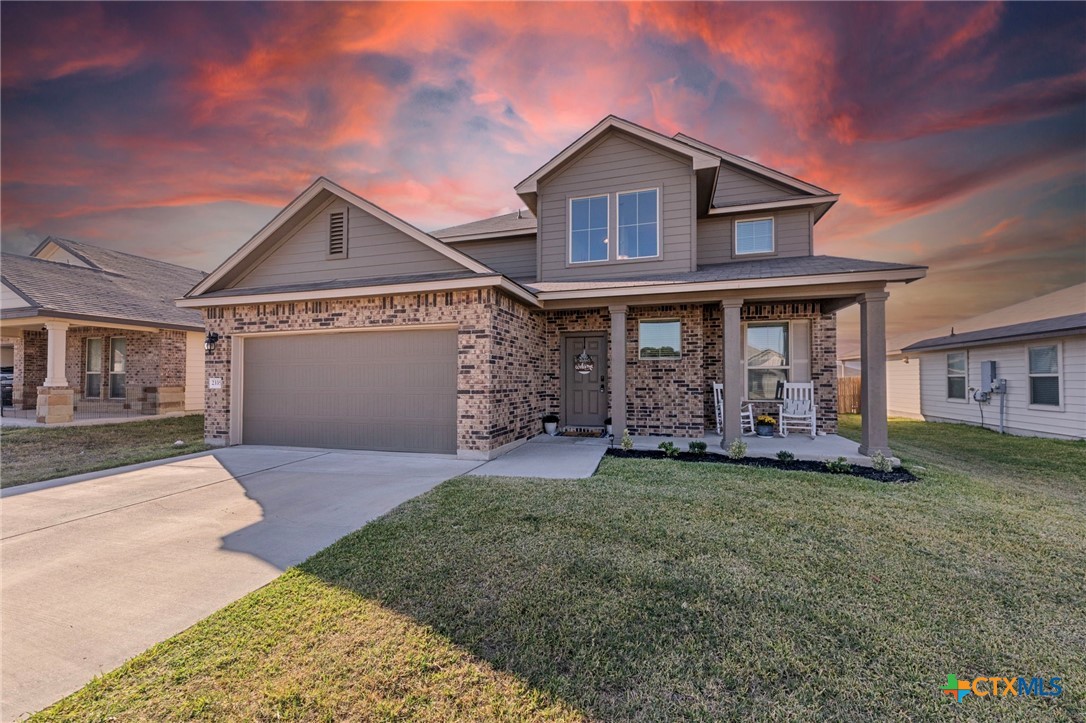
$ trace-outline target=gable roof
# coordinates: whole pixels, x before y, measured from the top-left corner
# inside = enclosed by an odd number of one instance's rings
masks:
[[[530,210],[535,211],[539,181],[558,170],[571,160],[581,151],[605,134],[617,131],[621,131],[691,160],[693,169],[699,176],[702,185],[707,187],[714,183],[721,159],[716,155],[616,116],[609,115],[514,187],[515,191],[524,201]]]
[[[673,138],[678,141],[718,157],[722,161],[758,176],[766,178],[802,193],[817,196],[834,194],[829,191],[753,161],[723,150],[682,133],[677,133]]]
[[[925,351],[966,347],[989,344],[1057,337],[1072,334],[1086,334],[1086,312],[1057,317],[926,339],[904,347],[901,351]]]
[[[125,323],[142,326],[203,330],[202,315],[194,310],[177,308],[173,300],[205,276],[202,271],[64,239],[49,237],[35,252],[39,251],[49,243],[56,243],[87,262],[88,268],[32,257],[3,254],[0,269],[3,282],[28,302],[26,308],[6,309],[0,314],[4,319],[43,316]]]
[[[278,240],[275,234],[297,217],[304,215],[305,210],[329,195],[335,196],[353,205],[460,265],[472,272],[482,274],[492,274],[497,272],[467,255],[458,251],[376,205],[322,176],[318,178],[305,190],[285,207],[267,224],[202,281],[194,286],[184,297],[192,298],[217,289],[219,283],[238,275],[238,270],[245,268],[245,261],[259,258],[259,253]]]
[[[462,241],[515,236],[527,236],[536,234],[537,224],[536,217],[525,209],[434,231],[430,234],[448,243]]]

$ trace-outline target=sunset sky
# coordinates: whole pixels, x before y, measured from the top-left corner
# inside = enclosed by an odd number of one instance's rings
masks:
[[[438,4],[74,4],[2,3],[2,140],[0,166],[3,248],[26,253],[45,235],[58,235],[211,270],[317,176],[323,174],[426,230],[510,211],[521,205],[511,187],[610,112],[669,134],[680,131],[842,194],[842,199],[816,227],[816,253],[928,264],[928,279],[891,292],[889,333],[923,330],[1086,280],[1086,4]],[[842,314],[844,344],[855,336],[855,310]]]

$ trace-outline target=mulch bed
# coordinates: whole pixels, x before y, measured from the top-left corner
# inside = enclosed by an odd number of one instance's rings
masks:
[[[772,458],[748,457],[734,460],[724,455],[711,452],[701,455],[697,455],[682,451],[674,460],[688,462],[725,464],[764,468],[770,468],[788,471],[815,472],[829,474],[846,474],[886,483],[908,483],[918,481],[917,477],[903,467],[899,467],[890,472],[880,472],[872,468],[858,465],[850,465],[850,472],[830,472],[822,461],[812,461],[796,460],[785,462]],[[631,450],[627,451],[617,448],[609,448],[605,454],[620,458],[649,459],[669,459],[662,450]]]

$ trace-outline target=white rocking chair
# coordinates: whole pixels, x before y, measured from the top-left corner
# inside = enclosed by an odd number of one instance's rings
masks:
[[[716,428],[718,436],[723,434],[723,385],[720,383],[713,383],[714,406],[716,418]],[[743,434],[747,436],[755,434],[753,406],[749,403],[743,403],[741,406],[741,429]]]
[[[789,430],[797,427],[806,428],[813,440],[816,436],[817,432],[816,414],[813,382],[791,383],[785,382],[783,392],[782,403],[778,405],[780,432],[782,437],[787,437]]]

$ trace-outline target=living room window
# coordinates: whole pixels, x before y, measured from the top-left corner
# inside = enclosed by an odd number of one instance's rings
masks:
[[[774,223],[773,218],[766,218],[739,220],[735,221],[735,255],[774,253]]]
[[[659,193],[656,189],[617,193],[618,217],[618,245],[617,256],[619,260],[655,257],[659,255]]]
[[[777,384],[789,381],[791,368],[790,326],[788,322],[775,322],[771,323],[750,323],[746,329],[747,400],[766,400],[776,398]]]
[[[640,320],[638,329],[639,353],[639,359],[681,359],[681,322],[677,320]]]
[[[1059,346],[1055,344],[1028,347],[1028,368],[1030,404],[1041,407],[1056,408],[1061,407],[1060,380]]]
[[[103,338],[87,338],[86,343],[86,353],[84,399],[101,398],[102,384],[103,354]]]
[[[947,400],[966,400],[967,374],[967,352],[951,352],[946,355],[947,381]]]
[[[609,197],[604,195],[570,199],[570,263],[606,261],[609,256]]]

